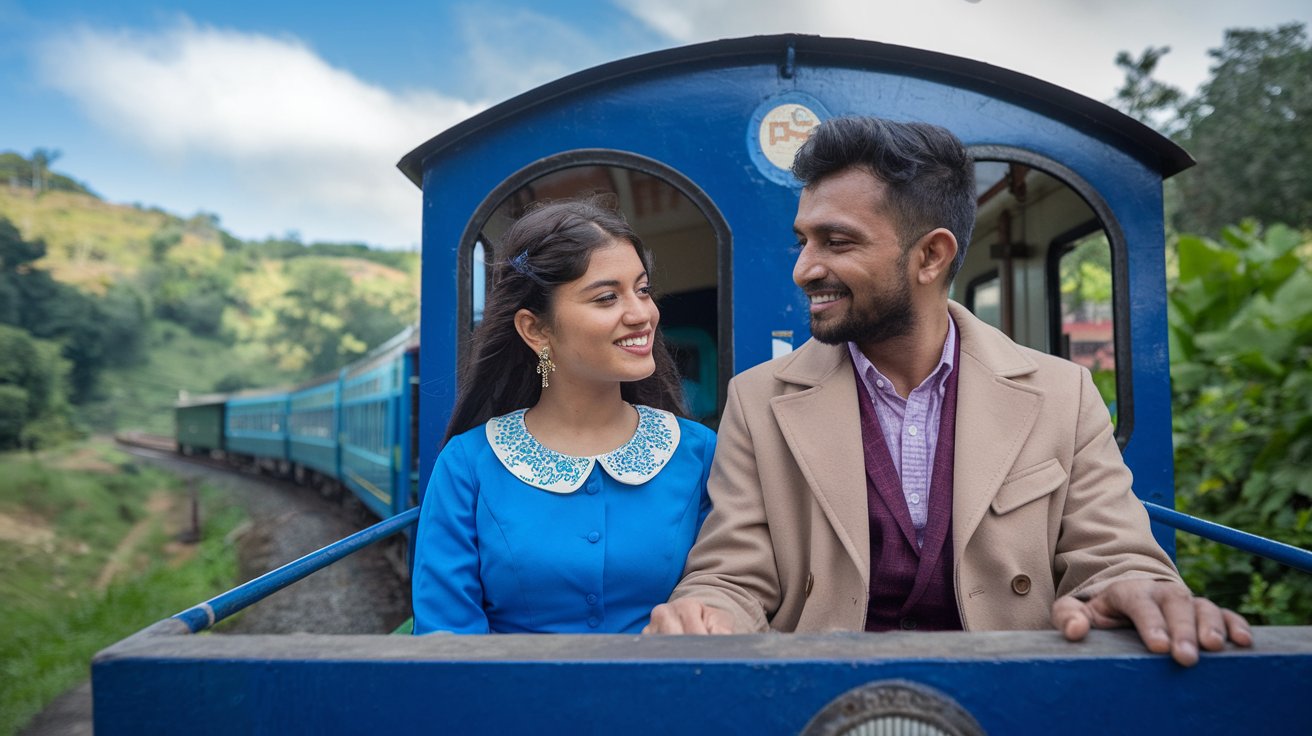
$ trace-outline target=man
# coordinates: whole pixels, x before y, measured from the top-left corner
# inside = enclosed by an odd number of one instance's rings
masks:
[[[1068,640],[1081,640],[1090,628],[1134,624],[1147,647],[1189,666],[1198,660],[1198,644],[1209,650],[1252,642],[1244,619],[1190,593],[1151,534],[1146,513],[1131,491],[1131,477],[1116,446],[1108,414],[1085,368],[1015,344],[947,298],[949,286],[963,259],[975,218],[973,163],[959,140],[941,127],[842,117],[821,125],[796,156],[793,171],[804,184],[795,221],[799,250],[793,278],[809,297],[813,340],[791,354],[747,371],[731,382],[709,486],[714,506],[670,602],[654,609],[648,633],[742,633],[758,631],[1028,629],[1056,626]]]

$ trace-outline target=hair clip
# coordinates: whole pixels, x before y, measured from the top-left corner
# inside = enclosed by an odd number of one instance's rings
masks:
[[[527,264],[528,254],[527,249],[514,257],[510,260],[510,264],[518,273],[533,278]]]

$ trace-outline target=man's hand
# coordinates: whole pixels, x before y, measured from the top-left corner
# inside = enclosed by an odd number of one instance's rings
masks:
[[[653,609],[650,622],[641,632],[644,634],[734,634],[733,617],[727,612],[690,599],[681,599],[658,605]]]
[[[1199,660],[1198,645],[1209,651],[1220,651],[1228,640],[1239,646],[1252,645],[1251,629],[1244,618],[1231,610],[1220,608],[1205,598],[1195,597],[1180,583],[1146,580],[1123,580],[1111,584],[1086,602],[1071,596],[1065,596],[1055,601],[1052,608],[1052,624],[1070,641],[1081,641],[1091,628],[1113,628],[1133,624],[1147,648],[1156,653],[1170,652],[1174,660],[1184,666],[1193,666]]]

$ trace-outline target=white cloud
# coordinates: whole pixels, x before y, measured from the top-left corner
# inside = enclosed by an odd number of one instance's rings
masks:
[[[501,100],[577,71],[613,58],[613,51],[581,28],[525,8],[503,8],[487,3],[481,5],[462,7],[458,12],[462,40],[465,46],[461,70],[466,79],[465,88],[477,99]]]
[[[328,64],[300,41],[198,26],[185,22],[156,33],[122,32],[80,28],[48,40],[41,49],[38,64],[45,82],[76,100],[93,119],[150,156],[171,161],[176,166],[219,165],[248,191],[236,211],[220,211],[227,225],[249,237],[298,229],[307,239],[361,239],[392,246],[418,243],[420,211],[418,190],[393,167],[401,155],[433,135],[478,111],[483,105],[422,91],[396,93],[367,83]]]
[[[1209,61],[1206,50],[1220,45],[1226,27],[1269,27],[1291,20],[1312,18],[1312,7],[1303,0],[1259,0],[1247,3],[1212,0],[1173,3],[1136,0],[884,0],[811,0],[805,3],[781,0],[612,0],[650,28],[679,43],[758,34],[801,33],[865,39],[937,51],[990,63],[1050,81],[1099,100],[1110,98],[1123,79],[1113,62],[1117,51],[1124,50],[1137,54],[1148,46],[1172,46],[1172,51],[1159,67],[1160,77],[1191,92],[1206,78]]]

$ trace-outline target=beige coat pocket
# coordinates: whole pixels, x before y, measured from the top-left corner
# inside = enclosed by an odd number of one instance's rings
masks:
[[[991,505],[992,511],[999,515],[1005,514],[1046,495],[1060,487],[1068,480],[1068,475],[1059,462],[1055,458],[1010,475],[1002,484]]]

